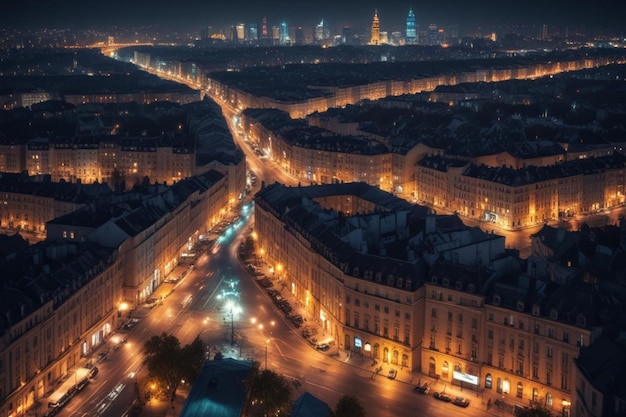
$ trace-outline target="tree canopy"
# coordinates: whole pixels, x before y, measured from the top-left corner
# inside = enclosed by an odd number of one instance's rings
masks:
[[[248,415],[251,417],[260,417],[274,415],[283,415],[289,412],[291,404],[291,395],[292,391],[291,384],[282,376],[270,370],[259,371],[257,366],[251,373],[247,382],[249,393]]]
[[[145,342],[143,351],[145,356],[145,360],[149,371],[148,379],[151,385],[153,384],[157,387],[151,387],[151,390],[160,393],[169,398],[173,399],[176,393],[178,387],[182,381],[193,382],[197,377],[204,361],[204,346],[200,339],[196,338],[191,344],[181,347],[180,342],[175,336],[163,333],[159,336],[154,336]]]
[[[358,399],[356,397],[349,395],[343,395],[338,401],[336,405],[335,410],[334,417],[365,417],[366,415],[365,410]]]

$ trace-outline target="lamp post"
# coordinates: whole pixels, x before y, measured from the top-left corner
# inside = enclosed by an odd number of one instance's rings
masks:
[[[153,394],[153,393],[156,387],[154,383],[151,383],[150,386],[150,390],[148,398],[149,414],[151,417],[152,415],[151,398],[152,398]]]
[[[264,337],[264,343],[265,365],[265,370],[269,369],[268,368],[268,344],[270,343],[271,339],[272,333],[271,329],[275,326],[275,321],[273,320],[269,322],[270,326],[269,336],[266,337],[264,334],[264,329],[265,327],[263,323],[259,323],[257,326],[261,333]],[[257,319],[253,317],[251,320],[252,325],[257,323]]]
[[[234,316],[232,304],[230,309],[231,321],[231,345],[233,345],[235,344],[234,327]]]

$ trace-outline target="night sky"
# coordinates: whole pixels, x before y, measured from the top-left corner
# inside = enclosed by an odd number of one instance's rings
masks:
[[[313,26],[323,18],[336,28],[347,24],[356,28],[369,26],[374,9],[378,9],[382,30],[402,30],[408,9],[412,5],[417,17],[417,23],[423,27],[433,22],[441,25],[458,24],[461,29],[479,26],[490,27],[513,24],[566,26],[590,29],[601,28],[626,33],[626,0],[438,0],[423,2],[392,0],[308,0],[242,0],[236,1],[210,0],[9,0],[3,2],[0,13],[0,24],[5,27],[26,28],[81,28],[90,27],[103,28],[113,25],[163,25],[168,27],[193,29],[209,25],[224,26],[240,22],[247,23],[260,21],[266,15],[271,25],[284,20],[290,25]]]

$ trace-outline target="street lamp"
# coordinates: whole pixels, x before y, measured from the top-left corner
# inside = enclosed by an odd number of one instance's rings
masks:
[[[265,364],[265,370],[267,370],[268,358],[268,344],[270,343],[272,334],[272,330],[275,325],[275,321],[271,320],[269,323],[270,327],[269,336],[264,336],[265,340],[264,344]],[[265,327],[264,323],[259,323],[257,327],[260,331],[262,335]],[[252,324],[256,324],[258,320],[254,317],[250,320]]]
[[[230,311],[231,325],[231,345],[235,345],[234,321],[234,314],[237,314],[241,312],[241,308],[235,304],[232,300],[229,300],[226,304],[226,308]]]
[[[151,383],[150,386],[150,390],[148,398],[149,412],[150,416],[152,416],[152,412],[151,399],[153,395],[154,389],[155,391],[156,385],[153,383]]]

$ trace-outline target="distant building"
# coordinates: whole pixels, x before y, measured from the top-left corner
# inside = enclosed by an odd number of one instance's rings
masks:
[[[239,23],[235,26],[235,30],[234,34],[236,35],[234,40],[239,43],[244,42],[247,40],[246,26],[244,23]]]
[[[247,25],[247,35],[248,33],[247,39],[252,42],[258,41],[259,37],[258,28],[258,24],[256,23],[250,23],[248,24]]]
[[[417,44],[416,18],[412,8],[410,8],[406,21],[405,42],[408,45],[412,45]]]
[[[302,26],[298,26],[291,29],[293,29],[293,34],[292,39],[295,45],[301,45],[305,44],[305,39],[304,30]]]
[[[342,32],[341,43],[344,44],[349,45],[353,45],[354,43],[354,35],[351,27],[349,26],[345,26],[342,28]]]
[[[62,183],[50,181],[50,175],[43,178],[33,176],[29,177],[22,174],[12,174],[4,172],[0,176],[0,192],[2,196],[0,203],[3,207],[0,211],[0,227],[6,230],[23,231],[37,235],[46,235],[46,222],[74,211],[89,204],[96,199],[104,199],[112,193],[111,189],[106,185],[98,184]]]
[[[370,45],[379,45],[380,43],[380,25],[379,18],[377,13],[377,9],[376,8],[371,27],[371,32]]]
[[[315,27],[315,42],[318,44],[326,44],[330,38],[331,37],[330,33],[330,29],[328,26],[327,22],[325,22],[323,18],[320,23]]]
[[[443,43],[443,31],[439,31],[437,24],[432,23],[428,25],[428,34],[427,43],[429,46],[433,46],[440,45]]]
[[[287,24],[284,20],[280,25],[279,30],[279,44],[282,46],[287,46],[291,44],[291,39],[289,33],[289,29]]]
[[[269,36],[268,26],[266,17],[263,17],[262,21],[261,32],[261,39],[267,39]]]
[[[281,30],[280,26],[275,26],[275,25],[271,27],[271,39],[273,44],[279,44],[279,42],[281,38]]]
[[[551,220],[620,206],[626,202],[622,191],[626,182],[626,159],[618,153],[610,156],[569,161],[543,166],[532,165],[518,169],[471,164],[457,159],[448,159],[438,156],[428,156],[418,163],[415,176],[417,199],[433,207],[454,211],[473,219],[494,223],[503,228],[512,230],[518,228],[538,225]],[[555,160],[559,155],[552,155],[549,159]]]

